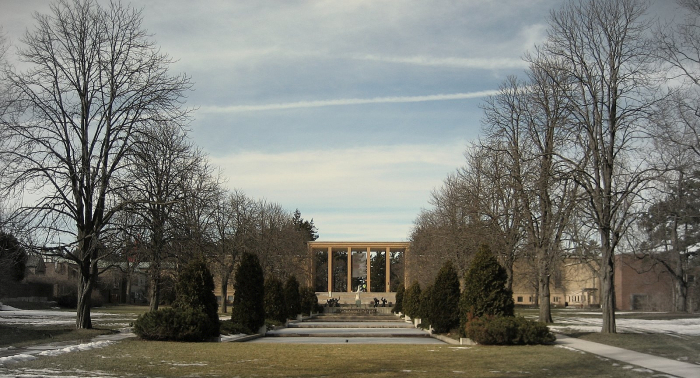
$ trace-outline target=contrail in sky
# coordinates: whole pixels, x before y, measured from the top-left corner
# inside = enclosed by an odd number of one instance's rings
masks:
[[[442,94],[435,95],[415,96],[383,97],[370,98],[366,99],[358,98],[329,100],[305,101],[286,103],[255,105],[208,106],[200,106],[198,111],[208,113],[230,113],[255,111],[276,110],[303,108],[368,104],[389,103],[404,103],[468,99],[484,97],[497,94],[499,90],[488,90],[468,93]]]

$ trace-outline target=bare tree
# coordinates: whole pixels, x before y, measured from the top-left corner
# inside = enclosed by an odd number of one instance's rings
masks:
[[[79,265],[78,306],[76,324],[77,328],[91,328],[90,299],[98,272],[98,263],[109,252],[100,249],[100,237],[105,227],[122,206],[116,199],[114,178],[120,175],[135,136],[155,122],[181,122],[188,113],[180,106],[184,93],[191,87],[187,76],[172,76],[167,72],[172,60],[160,52],[141,25],[142,17],[139,11],[115,1],[104,7],[94,0],[60,0],[51,6],[51,14],[35,14],[36,27],[24,36],[18,58],[31,68],[23,72],[8,72],[9,78],[26,110],[20,118],[3,123],[9,144],[0,152],[7,163],[2,175],[7,180],[5,195],[24,190],[33,191],[39,199],[33,204],[21,208],[21,216],[29,217],[50,243],[47,247]]]
[[[650,26],[644,19],[646,5],[640,0],[579,0],[567,3],[562,9],[552,12],[549,19],[550,27],[547,40],[541,47],[541,53],[562,64],[556,70],[563,70],[565,80],[557,84],[565,88],[574,88],[567,93],[575,135],[580,135],[577,142],[581,159],[571,162],[571,170],[577,174],[577,181],[584,191],[589,215],[599,234],[601,250],[601,301],[603,312],[602,333],[616,333],[615,316],[615,250],[632,221],[632,205],[647,179],[641,158],[633,154],[638,151],[645,112],[649,104],[646,100],[650,83],[650,45],[646,38]]]
[[[255,252],[258,256],[261,264],[266,275],[271,275],[283,279],[290,275],[298,277],[309,277],[308,253],[306,247],[306,230],[298,228],[294,223],[293,214],[283,208],[280,204],[269,202],[261,199],[257,204],[257,236],[255,244]]]
[[[479,244],[474,245],[474,252],[481,244],[489,244],[508,274],[508,278],[506,283],[507,289],[512,290],[514,275],[514,266],[522,251],[524,235],[522,228],[522,197],[514,183],[514,179],[518,176],[517,171],[521,166],[512,164],[512,156],[507,153],[496,153],[500,148],[483,141],[480,146],[476,146],[466,154],[467,164],[458,171],[466,195],[462,199],[463,203],[470,204],[473,212],[472,219],[477,220],[483,224],[483,228],[489,231],[492,237],[487,239],[475,240]]]
[[[466,178],[471,178],[471,171],[463,170],[446,178],[440,188],[432,192],[430,202],[431,208],[422,210],[414,222],[414,226],[410,236],[411,244],[411,252],[407,257],[411,262],[412,267],[408,281],[417,281],[424,286],[430,284],[441,267],[447,259],[453,263],[458,271],[465,272],[473,255],[480,244],[492,244],[497,237],[491,237],[495,231],[490,229],[491,223],[487,220],[482,219],[476,209],[476,202],[478,198],[473,196],[477,192],[470,189]]]
[[[233,192],[222,192],[217,200],[214,214],[213,225],[215,229],[215,237],[216,251],[212,255],[212,261],[219,275],[222,297],[222,312],[227,313],[227,301],[228,285],[239,258],[243,253],[252,251],[255,232],[255,203],[242,192],[237,190]]]
[[[511,76],[502,86],[499,94],[490,98],[484,107],[485,113],[484,124],[490,143],[484,146],[495,156],[503,156],[506,175],[501,175],[502,186],[506,186],[518,202],[518,226],[526,236],[527,247],[535,264],[540,321],[551,323],[550,294],[550,280],[553,275],[558,258],[562,255],[561,240],[576,202],[576,185],[560,157],[567,150],[569,139],[567,129],[568,109],[562,87],[557,85],[550,75],[559,73],[548,68],[546,61],[529,57],[531,63],[528,82],[522,82]]]
[[[161,270],[163,261],[168,255],[167,247],[171,244],[177,234],[174,224],[173,215],[179,201],[186,201],[186,196],[190,193],[187,189],[192,173],[198,170],[205,159],[204,155],[195,148],[188,139],[185,131],[179,124],[158,122],[152,125],[134,138],[134,143],[126,157],[128,164],[127,173],[124,177],[122,202],[129,204],[128,211],[139,217],[143,232],[142,237],[149,256],[144,260],[149,262],[150,296],[151,310],[157,310],[160,302]]]
[[[686,142],[693,140],[693,135],[687,135],[689,130],[676,122],[677,118],[660,110],[655,123],[661,129],[654,141],[655,150],[651,157],[654,168],[660,172],[654,181],[654,191],[657,195],[649,198],[649,207],[640,219],[639,226],[645,239],[636,251],[640,259],[649,260],[660,267],[673,279],[673,300],[674,310],[678,312],[687,312],[691,310],[689,292],[692,283],[689,279],[689,273],[692,268],[694,258],[697,254],[696,246],[700,239],[698,228],[700,220],[700,172],[695,168],[699,157]],[[678,99],[672,99],[670,105],[677,104]],[[682,140],[686,143],[678,143],[674,140]]]

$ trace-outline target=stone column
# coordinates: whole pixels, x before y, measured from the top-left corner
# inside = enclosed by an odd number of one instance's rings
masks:
[[[328,288],[328,292],[331,293],[333,290],[333,263],[332,248],[328,246],[328,254],[327,252],[328,258],[328,266],[327,271],[328,277],[327,284]]]
[[[391,248],[387,247],[385,253],[385,260],[386,264],[385,273],[385,278],[386,282],[385,289],[386,292],[390,292],[390,285],[391,279],[390,281],[391,274],[390,270],[391,266],[390,249]]]
[[[371,247],[367,247],[366,252],[366,278],[367,292],[371,292],[371,284],[370,273],[371,266],[370,261],[371,263],[370,251]]]
[[[347,247],[347,265],[347,292],[352,292],[352,254],[351,247]]]

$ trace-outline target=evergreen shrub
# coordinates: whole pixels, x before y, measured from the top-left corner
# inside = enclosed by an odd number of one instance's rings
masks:
[[[238,323],[254,333],[263,326],[265,322],[264,293],[264,278],[263,271],[257,256],[251,253],[244,253],[236,270],[234,285],[235,292],[232,307],[232,314],[231,319],[233,323]]]
[[[301,300],[299,288],[300,287],[299,283],[294,275],[290,275],[286,281],[284,287],[284,298],[286,309],[286,315],[288,319],[296,319],[297,315],[301,313]]]
[[[394,305],[392,309],[392,312],[398,314],[403,312],[403,301],[405,290],[403,283],[397,287],[395,298],[396,298]]]
[[[207,317],[208,320],[206,325],[207,333],[204,337],[215,337],[219,335],[220,326],[220,322],[218,314],[218,305],[214,291],[214,282],[213,277],[203,257],[197,257],[188,263],[178,275],[178,280],[175,286],[176,297],[172,307],[176,309],[192,309],[203,312]]]
[[[252,334],[255,333],[247,327],[239,323],[236,323],[231,320],[221,321],[221,333],[229,335],[244,334]]]
[[[433,295],[432,297],[433,286],[431,285],[422,290],[420,296],[420,300],[418,305],[419,309],[417,317],[420,318],[424,328],[428,328],[432,323],[431,318],[431,313],[432,303]]]
[[[186,265],[178,276],[178,281],[176,285],[176,298],[171,308],[148,312],[138,317],[134,324],[134,332],[143,339],[166,341],[205,341],[219,335],[220,329],[220,324],[218,316],[218,306],[213,291],[214,287],[213,278],[203,258],[196,258]]]
[[[557,339],[544,323],[528,320],[522,317],[500,316],[492,316],[488,315],[481,318],[470,318],[465,325],[465,335],[479,344],[486,345],[526,345],[551,344]]]
[[[452,263],[448,261],[443,266],[437,275],[430,294],[430,299],[428,309],[428,317],[435,332],[440,333],[446,333],[453,329],[458,328],[460,323],[459,309],[460,295],[460,285],[458,275]]]
[[[270,277],[265,281],[264,288],[265,297],[264,298],[265,315],[266,319],[271,319],[281,323],[285,323],[287,316],[282,282],[278,279],[274,277]]]
[[[147,312],[139,316],[134,324],[134,332],[143,339],[161,341],[184,341],[188,342],[205,341],[211,337],[210,332],[211,332],[209,318],[204,312],[196,309],[188,308],[184,309],[167,308],[154,311]]]
[[[402,306],[405,314],[411,318],[419,318],[420,308],[421,290],[419,282],[414,282],[405,290],[403,300],[403,304]]]
[[[304,315],[311,315],[311,313],[318,313],[323,311],[322,307],[318,303],[318,298],[315,291],[313,287],[301,287],[300,290],[301,313]]]
[[[488,315],[499,316],[514,316],[514,304],[511,290],[506,288],[507,274],[505,269],[501,267],[487,245],[482,245],[472,261],[469,268],[464,277],[465,287],[461,295],[460,304],[460,324],[465,324],[469,317],[478,318]]]

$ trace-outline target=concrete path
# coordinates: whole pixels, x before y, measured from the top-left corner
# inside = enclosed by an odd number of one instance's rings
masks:
[[[700,365],[663,358],[616,347],[606,345],[579,339],[570,337],[560,334],[556,334],[557,339],[556,344],[608,358],[668,374],[679,377],[697,378],[700,377]]]

